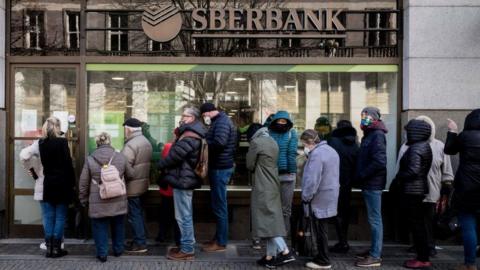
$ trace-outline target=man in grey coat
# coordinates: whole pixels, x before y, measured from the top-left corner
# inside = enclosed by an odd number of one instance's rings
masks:
[[[424,205],[428,210],[428,215],[425,216],[425,223],[427,226],[427,236],[430,248],[430,255],[433,256],[436,254],[435,246],[435,242],[433,234],[433,219],[435,214],[437,203],[441,203],[441,192],[442,186],[447,187],[447,191],[451,186],[454,178],[450,156],[445,154],[444,151],[445,144],[441,141],[435,138],[435,125],[432,119],[427,116],[422,115],[415,119],[427,122],[431,127],[432,132],[429,140],[432,151],[433,158],[431,167],[428,176],[428,185],[429,193],[425,196]],[[399,151],[396,167],[396,171],[398,172],[400,165],[400,161],[404,154],[409,148],[406,144],[403,144]],[[409,250],[416,250],[412,246]]]
[[[281,186],[278,174],[277,164],[279,149],[276,142],[269,135],[268,128],[262,126],[260,123],[250,125],[247,131],[247,135],[250,145],[246,159],[246,165],[248,170],[253,173],[253,181],[251,199],[251,209],[252,231],[253,237],[266,239],[267,245],[266,256],[257,261],[257,264],[271,268],[296,260],[283,238],[286,234],[282,212],[281,195]]]
[[[125,128],[125,137],[126,139],[124,147],[121,152],[127,159],[126,177],[128,201],[128,214],[127,219],[132,229],[133,239],[127,248],[127,252],[143,253],[147,252],[146,241],[146,236],[143,211],[140,198],[148,189],[149,183],[150,164],[152,155],[152,147],[150,143],[142,134],[141,127],[143,123],[135,118],[129,118],[123,125]]]
[[[305,154],[307,155],[307,160],[304,169],[302,183],[302,200],[304,204],[304,211],[306,216],[312,215],[315,220],[315,224],[317,236],[317,249],[318,253],[311,261],[306,264],[306,268],[317,269],[328,269],[332,267],[328,255],[328,219],[337,215],[337,208],[340,185],[339,180],[340,161],[339,156],[335,150],[328,145],[326,141],[321,141],[317,132],[310,129],[303,132],[300,139],[304,147]]]

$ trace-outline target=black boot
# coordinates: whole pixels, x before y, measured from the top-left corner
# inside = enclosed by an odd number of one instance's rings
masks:
[[[55,258],[66,256],[68,253],[67,251],[62,249],[61,247],[62,241],[62,239],[53,239],[53,242],[52,257]]]
[[[50,258],[52,257],[52,244],[53,238],[49,237],[51,238],[46,238],[45,240],[46,248],[46,252],[45,257]]]

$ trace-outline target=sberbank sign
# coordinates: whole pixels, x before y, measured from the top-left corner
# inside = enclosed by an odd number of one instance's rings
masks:
[[[280,9],[276,8],[264,9],[253,8],[249,9],[233,8],[197,8],[184,13],[184,16],[190,16],[192,37],[203,38],[341,38],[346,37],[344,33],[339,34],[335,31],[344,31],[345,27],[339,18],[344,10],[340,9]],[[142,25],[145,32],[151,39],[161,42],[166,42],[176,37],[182,29],[183,23],[183,18],[179,9],[173,5],[164,7],[155,6],[146,8],[143,14]]]

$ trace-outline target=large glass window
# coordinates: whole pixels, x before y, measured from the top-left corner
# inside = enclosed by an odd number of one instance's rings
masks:
[[[230,185],[249,185],[250,181],[245,168],[245,154],[248,148],[244,134],[249,124],[256,122],[263,123],[270,114],[282,109],[290,112],[298,132],[314,127],[316,119],[321,116],[327,116],[333,124],[342,119],[351,120],[361,136],[359,126],[361,109],[366,106],[378,106],[390,132],[387,134],[388,150],[389,179],[393,178],[396,153],[397,101],[397,79],[396,66],[327,66],[317,65],[301,66],[242,65],[88,65],[89,151],[95,149],[94,136],[104,130],[111,133],[114,147],[119,150],[123,147],[124,135],[122,124],[126,118],[135,117],[149,124],[145,132],[154,147],[154,161],[158,160],[163,144],[172,140],[173,129],[177,126],[183,106],[189,104],[199,105],[205,101],[214,102],[227,113],[238,128],[239,138],[235,173]]]

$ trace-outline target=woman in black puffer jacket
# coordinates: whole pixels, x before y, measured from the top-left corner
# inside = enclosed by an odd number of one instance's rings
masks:
[[[403,202],[406,204],[409,222],[412,227],[413,236],[417,253],[417,259],[405,261],[405,267],[416,269],[430,267],[431,263],[429,260],[429,247],[424,217],[427,213],[428,209],[424,207],[423,201],[429,192],[428,187],[428,175],[432,161],[432,151],[429,144],[429,140],[431,133],[431,127],[427,122],[413,119],[409,121],[405,128],[407,132],[407,144],[409,148],[400,161],[400,168],[396,178],[400,186],[400,191],[403,196]]]
[[[459,135],[457,125],[449,118],[447,139],[444,150],[445,154],[452,155],[459,153],[460,157],[459,167],[455,176],[454,183],[454,191],[452,200],[453,208],[458,211],[458,216],[462,230],[465,260],[463,265],[457,269],[476,269],[476,254],[477,238],[476,227],[477,219],[476,217],[480,210],[480,109],[475,109],[465,119],[464,129]]]

